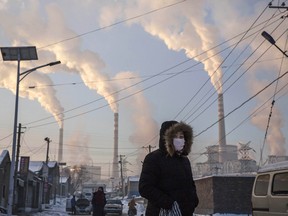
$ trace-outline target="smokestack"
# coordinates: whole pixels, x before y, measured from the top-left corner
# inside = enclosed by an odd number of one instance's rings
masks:
[[[113,162],[112,171],[112,175],[115,179],[118,178],[119,178],[118,160],[118,121],[119,117],[118,113],[114,113],[114,153]]]
[[[225,157],[226,149],[226,134],[225,129],[224,112],[223,95],[224,94],[220,93],[218,95],[218,113],[219,125],[218,123],[219,129],[219,163],[224,162],[226,161]]]
[[[59,130],[59,141],[58,156],[58,162],[62,162],[63,156],[63,120]]]

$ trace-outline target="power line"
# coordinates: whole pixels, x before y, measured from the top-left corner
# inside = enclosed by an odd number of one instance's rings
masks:
[[[260,29],[252,34],[251,35],[251,36],[254,35],[254,37],[252,40],[246,47],[238,56],[233,62],[234,63],[230,64],[233,65],[236,61],[244,52],[249,46],[252,42],[254,40],[255,40],[258,35],[259,32],[266,26],[267,26],[267,23],[264,23],[265,26]],[[253,25],[257,22],[255,21],[251,27],[245,32],[241,38],[237,43],[233,44],[233,48],[229,53],[228,55],[230,55],[240,43],[240,42],[244,40],[249,30],[253,29]],[[248,57],[246,59],[244,62],[244,63],[239,64],[239,67],[222,83],[222,87],[241,67],[242,66],[245,64],[252,55],[260,46],[259,45],[255,51]],[[187,117],[188,114],[191,113],[192,110],[190,110],[186,116],[183,117],[187,119],[188,119],[198,111],[201,107],[205,105],[205,104],[212,96],[216,94],[216,92],[215,92],[203,102],[194,112]],[[208,93],[212,91],[213,87],[210,88],[210,89],[194,107],[193,105],[193,109],[195,109],[200,102],[208,95]],[[198,117],[212,105],[216,100],[214,100],[209,106],[197,116],[192,120],[192,121],[196,119]],[[235,81],[233,84],[231,84],[229,88],[236,83]],[[225,60],[223,60],[221,64],[228,58],[226,56]],[[282,23],[283,23],[284,19],[283,19],[278,26]],[[225,75],[223,74],[221,78],[218,79],[221,79]],[[265,21],[267,22],[271,20],[269,19]],[[253,62],[255,63],[258,61],[257,60]],[[227,69],[227,72],[230,67],[231,69],[231,66]],[[257,19],[258,21],[259,17],[259,15]],[[263,14],[264,10],[263,12],[260,14]],[[228,89],[225,90],[225,91],[226,92]],[[247,38],[250,37],[249,35]],[[237,81],[240,77],[236,80]],[[209,80],[205,81],[208,82]],[[271,16],[274,17],[274,16],[275,15]],[[240,75],[243,76],[243,75],[244,74]],[[217,89],[216,89],[217,91],[219,90]],[[192,100],[188,101],[191,102],[191,101]],[[259,57],[258,60],[260,59]]]
[[[255,94],[251,97],[242,103],[238,106],[223,117],[224,119],[228,117],[231,114],[243,106],[248,102],[254,98],[262,92],[269,87],[278,80],[285,76],[288,72],[287,70],[286,72],[271,82],[262,89]],[[196,135],[194,136],[196,137],[200,135],[205,132],[211,128],[221,120],[223,119],[220,119],[214,123]]]
[[[223,93],[223,95],[241,78],[245,73],[251,69],[254,64],[270,49],[268,48],[250,65],[242,74],[241,73],[233,83],[228,86]],[[211,105],[217,101],[217,98],[211,102],[209,106],[208,106],[199,114],[188,123],[190,123],[196,119],[208,109]],[[265,41],[264,39],[253,52],[245,59],[244,63],[258,50]],[[215,91],[204,103],[203,102],[199,109],[216,93]],[[231,74],[229,78],[230,79],[232,75],[233,75],[240,69],[241,65]],[[275,28],[276,29],[282,22]],[[194,114],[197,110],[193,113]],[[191,117],[191,116],[192,115],[188,116]],[[283,35],[285,32],[282,34]],[[227,79],[225,82],[226,83]]]
[[[95,29],[81,34],[79,34],[75,36],[58,41],[39,48],[40,49],[46,48],[52,46],[62,43],[82,37],[86,35],[100,31],[106,29],[110,28],[117,25],[122,24],[129,21],[140,18],[147,15],[157,12],[161,10],[166,9],[171,7],[182,3],[188,0],[184,0],[182,1],[176,2],[159,8],[146,12],[142,14],[131,17],[105,26],[98,28]]]
[[[238,36],[244,34],[242,33],[228,40],[203,52],[195,56],[166,69],[154,75],[125,88],[119,90],[109,95],[110,96],[117,94],[123,91],[133,87],[137,85],[147,81],[162,74],[179,66],[190,61],[195,58],[202,55],[211,50],[216,48],[217,47],[222,45],[223,44],[228,42]],[[61,113],[56,114],[58,115],[62,115],[65,113],[78,109],[82,107],[93,103],[102,100],[106,98],[102,97],[97,99],[83,105],[73,108]],[[100,107],[83,113],[77,115],[71,116],[73,117],[66,118],[66,120],[69,119],[80,116],[105,107],[109,106],[109,104],[107,104],[105,105]],[[197,65],[201,64],[201,62],[197,62],[196,64],[177,73],[178,74],[173,74],[175,75],[186,72],[193,67],[197,66]],[[49,116],[49,117],[38,120],[28,123],[25,124],[26,126],[31,124],[35,123],[55,117],[53,116]],[[48,124],[55,124],[56,122],[57,121],[55,121],[47,123]],[[210,78],[209,77],[205,83],[206,84],[209,82]],[[42,126],[46,125],[45,123],[38,126]],[[218,54],[222,52],[224,51],[219,51]],[[165,79],[164,81],[168,80],[169,79]],[[211,56],[210,57],[210,58],[214,56],[215,55]],[[173,77],[175,76],[171,76],[171,78]],[[208,60],[209,58],[205,59]],[[158,84],[161,83],[160,81]],[[217,54],[216,52],[215,56]],[[151,86],[152,87],[156,85]],[[150,88],[145,88],[148,89]],[[140,90],[139,93],[141,92]]]
[[[108,106],[109,105],[105,105],[104,107]],[[84,114],[88,113],[86,112],[84,113],[82,114]],[[100,107],[103,108],[103,107],[104,106]],[[157,84],[159,84],[158,82]],[[93,109],[92,111],[94,111]],[[81,113],[80,115],[82,115]],[[78,114],[77,116],[79,116]],[[135,92],[135,94],[136,94],[136,93]],[[134,95],[134,94],[133,93],[133,95]],[[130,94],[130,96],[131,96],[131,95]],[[97,107],[97,109],[98,109],[98,108]]]

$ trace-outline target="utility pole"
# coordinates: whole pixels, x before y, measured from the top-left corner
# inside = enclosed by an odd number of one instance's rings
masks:
[[[156,147],[154,146],[148,145],[148,147],[142,147],[146,149],[148,148],[149,153],[151,153],[153,147],[154,148]]]
[[[124,198],[125,192],[124,184],[123,173],[123,157],[125,157],[125,155],[120,155],[120,162],[119,160],[120,165],[121,179],[122,194],[122,198]]]
[[[13,192],[14,190],[13,199],[14,207],[16,208],[15,196],[16,193],[15,188],[17,188],[17,179],[18,167],[19,163],[20,147],[21,133],[24,133],[22,132],[21,131],[22,128],[21,123],[19,123],[18,130],[18,137],[17,141],[16,158],[15,166],[14,175],[14,188]],[[24,128],[26,128],[25,126]]]
[[[47,184],[47,179],[44,179],[43,184],[43,190],[42,203],[45,204],[46,202],[46,194],[45,190],[47,190],[48,185],[47,187],[48,182]],[[47,146],[46,159],[46,165],[48,168],[49,156],[49,145],[51,141],[47,136],[44,140],[47,142]]]

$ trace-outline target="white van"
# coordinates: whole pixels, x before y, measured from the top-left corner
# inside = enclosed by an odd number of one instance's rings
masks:
[[[252,208],[253,216],[276,216],[284,215],[288,216],[288,161],[281,162],[267,165],[259,169],[256,176],[253,187],[252,194]]]

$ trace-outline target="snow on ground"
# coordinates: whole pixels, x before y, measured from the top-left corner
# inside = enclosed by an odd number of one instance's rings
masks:
[[[66,206],[65,208],[66,203],[66,199],[64,199],[61,204],[59,200],[58,200],[56,205],[51,205],[51,208],[49,208],[45,209],[45,211],[37,213],[31,214],[31,216],[67,216],[68,214],[66,211]],[[137,216],[140,216],[145,214],[145,209],[143,204],[137,204],[136,209],[137,207]],[[128,209],[128,204],[129,200],[125,199],[123,201],[122,199],[123,207],[123,215],[127,215]]]
[[[66,212],[66,198],[61,198],[63,199],[57,198],[55,206],[52,201],[51,204],[46,206],[45,210],[44,210],[41,212],[25,214],[22,214],[26,216],[26,215],[33,216],[65,216],[69,215],[69,212]],[[145,208],[143,204],[142,203],[138,203],[136,207],[137,209],[137,216],[145,215]],[[129,200],[125,199],[122,200],[123,206],[123,215],[127,215],[128,211],[128,204]],[[0,213],[0,216],[6,216],[8,215],[4,214]]]
[[[57,198],[55,206],[52,201],[52,203],[46,207],[44,211],[31,214],[32,213],[24,215],[31,216],[67,216],[69,215],[67,211],[66,213],[66,198],[59,199]],[[145,208],[143,204],[142,203],[138,203],[136,207],[137,209],[137,216],[145,215]],[[128,204],[129,200],[128,199],[124,199],[122,200],[123,206],[123,215],[127,215],[128,209]],[[213,214],[213,216],[247,216],[247,214],[220,214],[216,213],[218,214]],[[4,214],[0,213],[0,216],[6,216],[8,215]],[[195,216],[205,216],[203,215],[195,214]]]

